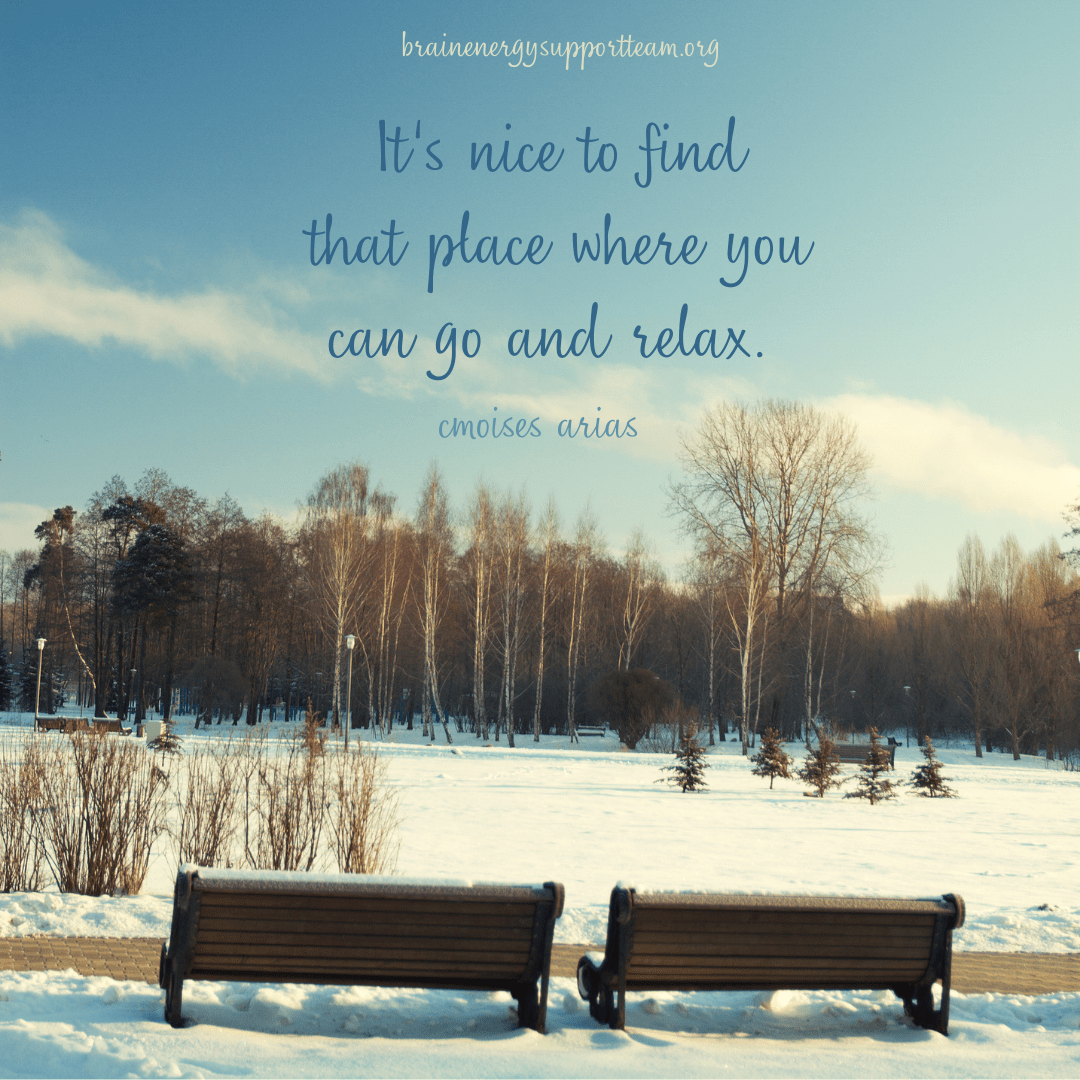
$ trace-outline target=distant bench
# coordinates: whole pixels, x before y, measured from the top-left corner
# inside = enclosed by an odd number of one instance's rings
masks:
[[[575,732],[578,736],[591,737],[605,737],[607,728],[602,726],[575,726]]]
[[[127,735],[131,735],[131,728],[123,726],[121,721],[117,719],[97,719],[61,717],[47,717],[39,716],[37,720],[37,730],[44,732],[54,731],[64,734],[92,731],[100,733],[116,733]]]
[[[948,895],[939,900],[873,899],[820,896],[776,896],[639,892],[618,885],[611,894],[605,956],[586,955],[578,962],[578,990],[596,1020],[618,1029],[624,1028],[627,990],[892,990],[903,1000],[905,1012],[920,1026],[947,1034],[951,972],[952,931],[964,923],[964,905],[960,896]],[[934,1010],[933,985],[942,981],[940,1007]]]
[[[861,765],[865,762],[872,748],[872,744],[835,743],[833,756],[841,763],[853,763]],[[895,745],[890,745],[883,742],[878,742],[879,749],[888,755],[890,769],[895,770]]]
[[[554,923],[563,910],[564,886],[453,885],[369,876],[206,869],[186,865],[177,874],[170,941],[161,950],[159,985],[166,990],[165,1019],[179,1028],[184,979],[389,986],[509,991],[517,1001],[519,1024],[544,1033]]]

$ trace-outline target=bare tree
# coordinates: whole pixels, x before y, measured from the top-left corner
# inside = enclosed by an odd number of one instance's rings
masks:
[[[983,757],[983,729],[989,705],[991,657],[991,642],[989,565],[982,545],[978,537],[969,534],[959,549],[957,559],[957,576],[951,585],[951,600],[955,618],[953,642],[955,661],[952,671],[958,699],[970,718],[973,731],[976,757]]]
[[[468,572],[473,636],[472,659],[473,710],[477,737],[485,741],[489,738],[489,723],[486,704],[485,660],[491,634],[491,618],[490,601],[494,556],[495,508],[491,490],[481,482],[478,486],[469,509],[469,547],[466,558]]]
[[[553,562],[559,542],[559,524],[557,508],[554,499],[550,497],[540,531],[543,550],[540,574],[539,617],[537,657],[536,691],[533,718],[533,738],[536,743],[540,741],[542,697],[545,665],[547,616],[553,599]]]
[[[434,741],[434,713],[442,724],[447,743],[452,740],[439,692],[439,668],[437,654],[437,641],[439,628],[445,614],[447,599],[447,564],[452,553],[453,541],[448,500],[438,468],[433,464],[429,469],[419,503],[416,520],[417,563],[421,582],[416,599],[423,645],[423,689],[422,712],[425,727]]]
[[[501,499],[498,508],[494,542],[494,551],[497,568],[499,631],[498,645],[502,661],[502,671],[499,716],[496,727],[496,741],[499,734],[499,724],[505,723],[509,745],[514,747],[517,665],[521,642],[521,624],[525,593],[523,577],[523,565],[529,538],[529,508],[524,492],[516,497],[508,494]]]
[[[651,617],[656,600],[658,587],[663,579],[662,571],[640,527],[632,535],[615,581],[620,593],[619,602],[613,605],[619,614],[615,628],[619,643],[618,667],[625,671],[631,670],[633,654]]]
[[[598,525],[591,509],[587,507],[579,519],[575,539],[571,550],[572,570],[571,602],[567,654],[567,732],[571,742],[576,739],[576,711],[577,679],[582,642],[585,632],[587,607],[591,601],[590,594],[591,575],[601,544]]]
[[[370,584],[371,546],[369,542],[371,501],[374,493],[369,490],[369,469],[354,461],[330,471],[321,478],[307,500],[304,539],[308,585],[317,613],[333,643],[332,701],[334,727],[339,724],[342,674],[342,650],[347,627],[352,630]]]
[[[792,633],[792,594],[809,614],[820,582],[839,579],[841,566],[850,581],[864,581],[873,567],[871,535],[858,512],[858,501],[869,493],[865,482],[870,461],[858,445],[853,427],[842,419],[796,403],[766,401],[753,408],[726,403],[707,410],[696,433],[682,439],[682,458],[686,478],[670,487],[671,505],[682,517],[686,530],[714,548],[731,578],[741,584],[743,603],[729,608],[739,648],[745,745],[753,682],[752,658],[766,598],[771,600],[773,632],[778,654],[785,658]],[[813,634],[813,620],[805,619],[807,633]],[[774,696],[774,714],[780,704]]]

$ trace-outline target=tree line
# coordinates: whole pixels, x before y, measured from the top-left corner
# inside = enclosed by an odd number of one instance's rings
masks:
[[[863,515],[869,464],[850,425],[801,404],[772,401],[712,408],[683,443],[683,476],[668,488],[669,503],[692,541],[693,553],[677,573],[664,573],[648,535],[638,530],[615,556],[589,508],[568,521],[553,498],[536,508],[525,493],[478,484],[463,505],[452,506],[439,468],[432,464],[413,506],[405,507],[358,461],[332,468],[313,485],[295,527],[268,516],[251,518],[227,495],[212,501],[150,469],[131,486],[115,476],[78,511],[62,506],[37,528],[38,549],[0,554],[0,709],[35,707],[39,639],[43,637],[41,711],[77,703],[98,716],[193,713],[200,724],[287,721],[309,712],[386,736],[395,724],[421,725],[427,737],[510,740],[602,723],[616,687],[656,682],[626,739],[668,738],[690,717],[709,742],[733,737],[752,748],[760,727],[807,740],[826,718],[835,729],[905,729],[921,746],[926,736],[973,738],[977,748],[1061,756],[1078,749],[1080,611],[1075,554],[1063,557],[1054,540],[1026,554],[1010,536],[989,553],[975,536],[964,541],[948,595],[922,593],[887,611],[873,586],[882,548]]]

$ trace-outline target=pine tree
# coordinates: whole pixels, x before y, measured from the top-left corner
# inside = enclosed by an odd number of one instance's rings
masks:
[[[752,774],[756,776],[768,777],[770,781],[771,790],[776,776],[791,779],[790,768],[794,760],[783,750],[779,733],[773,728],[768,728],[763,732],[761,750],[751,759],[755,765]]]
[[[704,779],[704,771],[708,766],[706,750],[699,743],[696,725],[692,722],[688,722],[684,726],[675,755],[675,763],[664,770],[673,774],[658,781],[671,783],[679,787],[682,792],[704,790],[707,786]]]
[[[948,787],[945,782],[948,778],[941,776],[941,762],[937,759],[930,737],[926,736],[924,746],[921,751],[925,759],[924,763],[916,768],[910,782],[911,786],[917,789],[917,795],[928,797],[956,797],[956,791]]]
[[[876,728],[870,728],[871,745],[866,759],[860,767],[857,790],[846,794],[844,798],[864,798],[869,800],[872,805],[876,802],[895,797],[894,783],[883,775],[890,770],[890,756],[886,748],[881,745]]]
[[[797,775],[814,790],[815,797],[823,797],[830,788],[838,788],[842,781],[835,778],[840,771],[840,765],[834,754],[834,743],[823,726],[818,732],[817,746],[810,751]]]
[[[182,741],[176,732],[172,721],[164,720],[160,732],[153,744],[154,748],[164,755],[179,755],[181,751]]]

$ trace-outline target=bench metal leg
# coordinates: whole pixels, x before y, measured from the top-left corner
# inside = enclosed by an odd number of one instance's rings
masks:
[[[940,1007],[935,1010],[933,999],[933,983],[917,984],[895,988],[894,992],[903,1000],[905,1014],[909,1016],[915,1024],[925,1029],[935,1031],[948,1036],[949,1002],[949,971],[947,965],[942,980],[942,991]]]
[[[536,983],[520,984],[511,991],[517,1003],[518,1021],[520,1027],[529,1027],[543,1033],[544,1028],[541,1022],[539,997]]]
[[[590,1014],[597,1022],[614,1027],[616,1014],[614,984],[617,976],[612,972],[602,970],[583,957],[579,962],[577,973],[578,995],[589,1002]]]
[[[164,1018],[172,1027],[177,1028],[181,1027],[183,1022],[181,1013],[182,1001],[183,976],[177,969],[173,959],[167,955],[167,947],[163,945],[159,966],[159,985],[166,990],[166,997],[164,1011]]]

